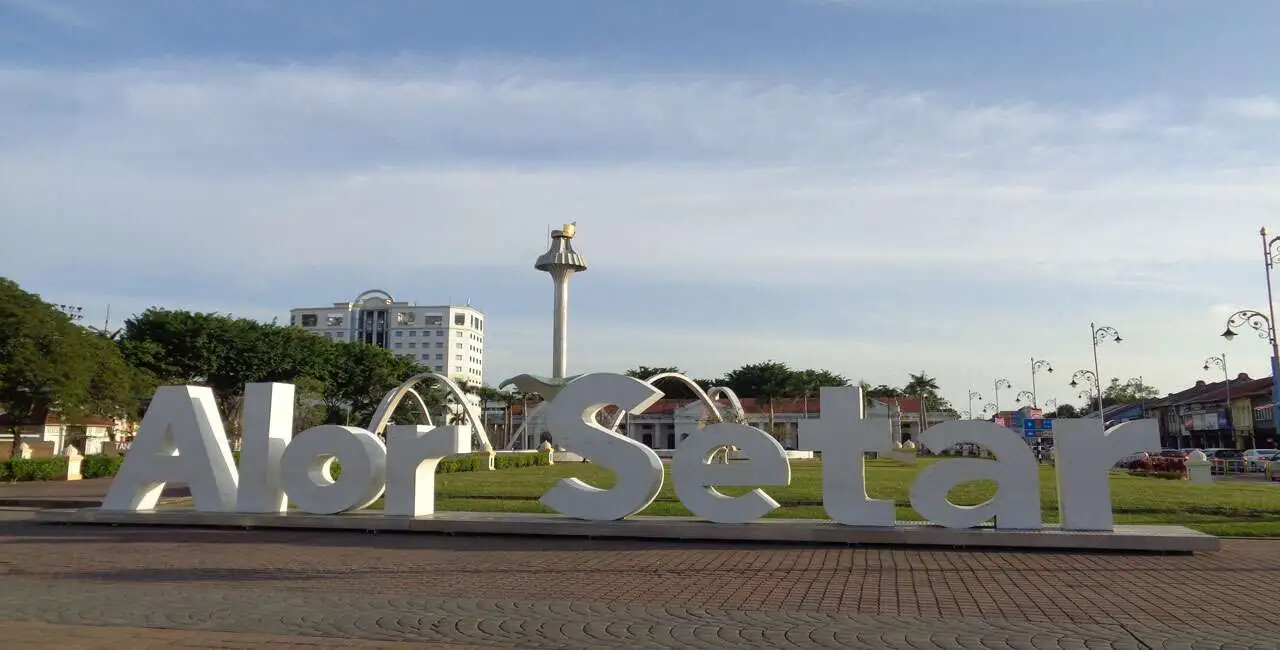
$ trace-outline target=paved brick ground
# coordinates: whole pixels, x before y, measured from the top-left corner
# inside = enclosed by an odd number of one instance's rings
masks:
[[[446,537],[309,532],[227,531],[39,526],[21,520],[0,523],[0,621],[316,637],[508,647],[607,648],[684,647],[1005,648],[1011,647],[1280,648],[1280,542],[1226,540],[1221,553],[1201,556],[1131,556],[782,547],[575,540]]]
[[[109,648],[135,650],[160,650],[170,648],[211,648],[245,650],[291,650],[309,648],[316,650],[334,648],[361,650],[461,650],[465,646],[447,645],[430,645],[375,641],[220,632],[210,632],[121,627],[54,625],[39,623],[11,623],[0,623],[0,642],[6,650],[43,650],[51,647],[60,650],[104,650]]]

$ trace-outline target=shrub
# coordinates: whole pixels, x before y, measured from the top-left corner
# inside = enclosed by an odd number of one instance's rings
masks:
[[[112,477],[116,475],[123,461],[123,456],[92,455],[83,458],[81,466],[81,476],[86,479]]]
[[[0,480],[11,481],[45,481],[60,480],[66,478],[67,462],[66,457],[47,457],[49,458],[15,459],[0,462]]]
[[[1132,460],[1126,467],[1130,474],[1147,476],[1159,478],[1169,478],[1173,479],[1184,478],[1187,473],[1186,459],[1179,457],[1166,457],[1159,456]]]
[[[36,459],[20,459],[0,462],[0,481],[32,481],[59,480],[64,479],[67,465],[65,456]],[[82,458],[81,474],[84,479],[115,477],[123,461],[123,456],[92,455]],[[487,468],[487,453],[481,452],[447,458],[438,465],[438,473],[449,473],[483,471]],[[549,465],[549,455],[546,451],[528,454],[500,454],[495,457],[495,469],[511,469]],[[340,475],[341,467],[336,461],[332,466],[332,474],[335,479]],[[238,466],[241,455],[237,451],[232,455]]]

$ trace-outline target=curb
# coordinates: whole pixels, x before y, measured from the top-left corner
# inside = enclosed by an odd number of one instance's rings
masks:
[[[101,506],[101,500],[85,499],[58,499],[22,498],[0,498],[0,507],[55,509],[71,509],[96,508]]]

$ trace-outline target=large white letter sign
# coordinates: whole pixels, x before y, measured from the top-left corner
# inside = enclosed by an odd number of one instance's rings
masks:
[[[281,482],[288,497],[302,510],[315,514],[333,514],[366,508],[383,495],[386,477],[386,448],[380,439],[364,429],[335,425],[323,425],[303,431],[287,447],[281,459]],[[336,480],[332,477],[331,466],[336,459],[342,470]]]
[[[399,425],[390,427],[387,433],[387,489],[385,507],[385,514],[414,517],[434,514],[435,473],[440,461],[449,456],[471,452],[471,428],[467,426],[452,426],[438,427],[430,426]]]
[[[1056,467],[1061,527],[1065,530],[1094,531],[1114,531],[1109,473],[1116,461],[1126,455],[1143,451],[1158,455],[1160,448],[1158,421],[1150,419],[1125,422],[1104,432],[1098,419],[1063,419],[1055,423]]]
[[[166,386],[157,389],[122,465],[110,487],[101,509],[109,511],[134,511],[154,509],[166,483],[180,482],[188,484],[197,511],[232,512],[236,509],[237,473],[212,390],[208,387]]]
[[[921,441],[927,448],[939,450],[963,443],[982,445],[995,455],[996,461],[973,459],[942,460],[920,471],[908,494],[914,510],[931,522],[949,528],[971,528],[993,518],[997,528],[1037,530],[1042,528],[1038,464],[1028,445],[1013,431],[991,422],[970,420],[946,422],[924,430],[921,434]],[[984,479],[997,481],[998,489],[992,499],[976,506],[960,506],[950,502],[946,494],[959,483]]]
[[[780,505],[760,488],[735,498],[716,491],[714,486],[739,487],[762,485],[789,485],[791,476],[790,466],[784,449],[775,439],[759,429],[742,424],[716,423],[695,431],[679,445],[672,461],[672,478],[677,498],[695,515],[717,523],[745,523],[762,517]],[[749,460],[714,465],[709,462],[714,451],[725,446],[737,447]]]
[[[242,438],[237,505],[238,512],[253,513],[287,512],[288,501],[280,481],[280,461],[293,433],[295,385],[279,383],[253,383],[245,386],[242,425]]]
[[[562,514],[586,520],[617,520],[641,511],[655,500],[662,486],[663,472],[661,460],[651,449],[633,440],[616,434],[596,423],[595,415],[606,406],[612,405],[634,414],[642,412],[660,398],[664,393],[644,382],[621,374],[602,373],[586,375],[566,384],[551,402],[545,405],[547,426],[557,444],[613,471],[616,477],[614,488],[606,490],[590,486],[576,478],[562,479],[542,496],[540,502]]]
[[[863,420],[863,398],[861,387],[821,387],[820,392],[822,415],[819,419],[802,420],[801,424],[815,439],[815,448],[822,453],[822,489],[824,509],[834,521],[847,525],[892,527],[895,523],[895,503],[891,500],[871,499],[866,490],[865,467],[865,452],[887,453],[891,450],[886,421],[878,427],[876,421]]]

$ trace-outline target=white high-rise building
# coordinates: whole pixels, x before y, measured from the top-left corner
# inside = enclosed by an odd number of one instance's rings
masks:
[[[385,291],[371,290],[360,294],[353,301],[335,303],[331,306],[291,309],[290,324],[337,341],[358,341],[385,348],[400,356],[411,357],[420,365],[457,380],[464,380],[474,384],[482,384],[484,367],[484,314],[472,306],[421,306],[411,302],[397,302]]]

